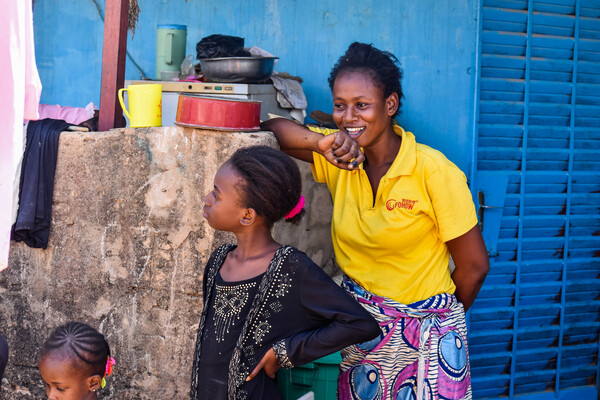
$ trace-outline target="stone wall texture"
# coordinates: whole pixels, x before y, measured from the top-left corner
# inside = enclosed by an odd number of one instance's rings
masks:
[[[234,237],[211,229],[202,217],[202,198],[212,189],[214,176],[218,168],[237,148],[261,144],[277,147],[273,134],[267,132],[230,133],[174,127],[140,129],[118,129],[105,132],[77,133],[65,132],[61,135],[54,194],[53,220],[49,246],[46,250],[32,249],[21,243],[12,243],[9,268],[0,273],[0,331],[7,339],[11,348],[9,363],[0,390],[0,398],[13,400],[45,398],[44,386],[37,368],[37,357],[42,343],[55,327],[72,320],[85,322],[100,330],[108,340],[117,363],[114,374],[99,395],[101,399],[188,399],[193,345],[202,304],[201,282],[204,265],[213,249],[225,241],[233,241]],[[300,162],[303,175],[303,193],[307,199],[306,215],[300,225],[280,223],[274,228],[276,240],[301,248],[330,274],[335,273],[329,228],[331,201],[326,186],[313,183],[309,165]]]

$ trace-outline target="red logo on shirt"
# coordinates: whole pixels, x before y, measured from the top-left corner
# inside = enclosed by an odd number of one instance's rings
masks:
[[[386,202],[386,208],[391,211],[395,208],[403,208],[408,210],[412,210],[415,204],[418,200],[415,200],[403,199],[400,201],[396,201],[395,199],[391,199]]]

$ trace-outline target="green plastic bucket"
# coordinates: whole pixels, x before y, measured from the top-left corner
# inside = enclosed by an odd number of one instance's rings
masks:
[[[187,25],[167,24],[169,25],[157,25],[157,31],[156,54],[156,79],[161,80],[160,71],[179,71],[182,63],[185,57],[187,33]]]
[[[337,392],[337,380],[339,373],[339,365],[342,360],[340,352],[336,352],[307,364],[289,369],[280,369],[277,376],[279,389],[282,395],[285,400],[294,400],[311,391],[314,393],[314,400],[336,400]]]

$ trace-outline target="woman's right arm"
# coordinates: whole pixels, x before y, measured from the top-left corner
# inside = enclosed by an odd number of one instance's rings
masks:
[[[320,133],[312,131],[290,120],[283,118],[274,118],[261,123],[261,129],[273,132],[280,146],[282,151],[298,159],[312,163],[314,151],[324,156],[327,161],[342,169],[354,169],[364,161],[364,155],[355,140],[345,133],[340,131],[330,135],[323,135]]]
[[[281,148],[281,150],[293,157],[304,161],[313,163],[312,151],[318,151],[317,143],[324,135],[310,130],[290,120],[283,118],[274,118],[261,123],[261,129],[273,132]]]

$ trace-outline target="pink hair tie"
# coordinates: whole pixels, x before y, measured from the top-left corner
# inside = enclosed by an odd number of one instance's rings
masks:
[[[102,377],[101,384],[101,388],[104,388],[106,385],[106,379],[105,381],[106,376],[110,376],[112,373],[112,366],[116,364],[115,359],[109,356],[107,358],[107,363],[106,363],[104,376]]]
[[[295,207],[283,218],[288,219],[289,219],[294,217],[301,212],[301,211],[304,207],[305,203],[305,197],[301,195]]]

